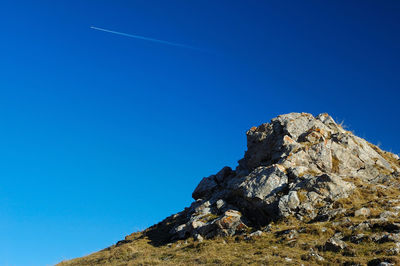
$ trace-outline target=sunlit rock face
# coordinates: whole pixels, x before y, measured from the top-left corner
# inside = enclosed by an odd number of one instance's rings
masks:
[[[172,221],[176,223],[170,231],[171,239],[181,239],[197,235],[209,238],[216,236],[229,236],[245,232],[248,227],[262,227],[275,220],[292,216],[304,222],[321,218],[328,219],[330,215],[335,215],[343,210],[335,206],[335,202],[354,193],[356,180],[376,185],[382,180],[393,178],[400,172],[397,156],[381,150],[375,146],[345,130],[327,114],[321,114],[315,117],[306,113],[292,113],[276,117],[269,122],[250,129],[247,133],[247,150],[235,170],[225,167],[216,174],[202,179],[192,195],[195,200],[188,208],[172,217],[167,218],[165,222]]]

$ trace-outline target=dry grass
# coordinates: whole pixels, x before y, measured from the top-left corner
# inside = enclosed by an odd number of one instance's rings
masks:
[[[385,210],[389,210],[389,205],[386,203],[390,200],[400,199],[400,191],[398,186],[391,186],[392,184],[388,184],[389,186],[379,186],[362,181],[360,178],[345,178],[344,180],[352,183],[357,187],[350,197],[340,199],[335,202],[335,207],[341,207],[346,209],[350,211],[354,211],[364,207],[371,209],[371,216],[377,216]],[[393,182],[394,178],[390,181]]]
[[[400,167],[400,161],[394,157],[394,156],[392,153],[381,150],[379,147],[370,143],[367,144],[373,149],[389,163],[393,166],[395,167],[393,168]]]
[[[297,265],[304,264],[309,265],[322,264],[308,255],[311,247],[326,259],[323,264],[342,264],[346,262],[354,262],[364,264],[377,257],[384,257],[400,263],[399,259],[385,252],[393,247],[393,243],[378,244],[370,242],[357,244],[348,243],[351,255],[343,253],[335,253],[328,251],[317,251],[317,247],[323,245],[337,230],[350,235],[345,226],[335,226],[330,222],[323,222],[308,224],[302,224],[296,220],[291,219],[273,224],[271,231],[260,237],[250,240],[238,240],[233,237],[217,238],[199,243],[192,240],[180,241],[167,245],[156,247],[150,244],[149,240],[140,233],[135,234],[136,240],[118,247],[114,246],[88,256],[60,263],[59,266],[74,265],[194,265],[200,264],[213,265],[241,265],[245,264],[254,265]],[[295,229],[300,231],[299,235],[292,239],[287,239],[282,231]]]
[[[302,176],[309,174],[307,175],[317,176],[321,175],[321,172],[317,172],[317,171],[310,169],[308,169],[297,176],[302,177],[304,177]]]
[[[400,265],[400,259],[387,252],[395,243],[377,243],[368,241],[357,244],[346,242],[349,247],[346,252],[336,253],[328,251],[318,250],[333,234],[340,232],[348,238],[355,233],[349,227],[364,221],[366,217],[353,217],[349,214],[349,217],[338,217],[333,221],[308,223],[302,222],[292,217],[271,224],[270,231],[257,238],[246,240],[242,237],[235,237],[217,238],[200,243],[194,242],[191,238],[164,245],[154,245],[152,240],[140,232],[132,234],[126,237],[130,242],[117,246],[113,246],[88,256],[60,263],[59,266],[76,265],[195,265],[201,264],[210,265],[241,265],[245,264],[254,265],[314,265],[321,264],[328,265],[354,262],[363,265],[376,258],[384,258]],[[371,216],[375,216],[385,210],[388,200],[399,198],[400,192],[392,190],[371,192],[370,187],[359,180],[354,180],[359,190],[350,197],[337,202],[351,212],[362,207],[367,207],[371,209]],[[325,259],[322,263],[309,255],[311,248]],[[284,232],[294,228],[299,234],[293,238],[289,238]],[[336,223],[343,218],[347,219],[345,223]],[[363,233],[369,235],[375,232],[368,231]]]
[[[340,160],[336,157],[337,156],[332,155],[332,172],[337,173],[339,173]]]

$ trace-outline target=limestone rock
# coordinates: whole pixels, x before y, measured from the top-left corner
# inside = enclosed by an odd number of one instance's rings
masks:
[[[360,244],[362,242],[369,240],[369,237],[362,233],[360,234],[355,235],[350,238],[350,241],[355,244]]]
[[[264,233],[260,230],[258,230],[250,234],[250,237],[259,237]]]
[[[204,241],[203,240],[203,237],[199,234],[195,234],[194,236],[194,240],[200,242]]]
[[[325,251],[329,251],[338,252],[344,250],[347,246],[347,244],[343,241],[336,237],[332,237],[326,242],[323,248]]]
[[[360,209],[356,211],[355,211],[354,215],[355,217],[362,216],[368,217],[370,214],[370,210],[367,208],[362,208]]]
[[[195,199],[199,199],[205,197],[210,196],[215,189],[217,188],[217,184],[215,181],[215,177],[213,174],[212,176],[205,178],[203,178],[192,194],[192,197]]]
[[[306,113],[291,113],[279,116],[266,123],[247,131],[247,150],[235,170],[225,166],[216,174],[202,179],[192,194],[195,201],[175,218],[176,222],[170,231],[171,238],[179,239],[197,235],[207,238],[218,236],[230,236],[244,233],[248,227],[261,228],[268,225],[272,221],[291,216],[304,221],[328,221],[349,211],[334,202],[348,197],[356,190],[356,180],[373,185],[378,189],[387,190],[392,179],[400,177],[400,164],[397,155],[386,152],[345,130],[327,114],[321,114],[315,117]],[[387,219],[398,214],[395,212],[384,212],[377,221],[351,226],[353,232],[387,223]],[[341,239],[331,238],[324,247],[331,250],[343,249],[345,245]],[[353,212],[355,216],[370,216],[370,211],[366,207]],[[351,241],[358,242],[364,238],[360,237]],[[394,211],[399,202],[393,202]]]

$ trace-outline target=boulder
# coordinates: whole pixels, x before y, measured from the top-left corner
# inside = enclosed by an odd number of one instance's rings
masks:
[[[323,247],[323,250],[328,251],[339,252],[343,250],[347,247],[347,244],[343,241],[341,240],[337,237],[332,237],[327,241]]]
[[[367,208],[361,208],[357,210],[356,210],[354,214],[355,217],[361,216],[368,217],[370,214],[370,210]]]
[[[204,178],[201,181],[196,188],[192,194],[192,196],[195,200],[207,197],[208,196],[210,196],[217,187],[217,183],[215,181],[215,175],[212,175],[212,176]]]

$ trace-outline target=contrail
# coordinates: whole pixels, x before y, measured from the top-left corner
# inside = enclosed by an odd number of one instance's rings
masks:
[[[133,38],[149,41],[159,43],[173,46],[186,48],[198,50],[202,50],[201,49],[194,47],[182,44],[176,43],[171,42],[162,40],[155,39],[142,36],[124,33],[106,29],[105,29],[92,26],[90,28],[92,29],[101,31],[115,34]]]

